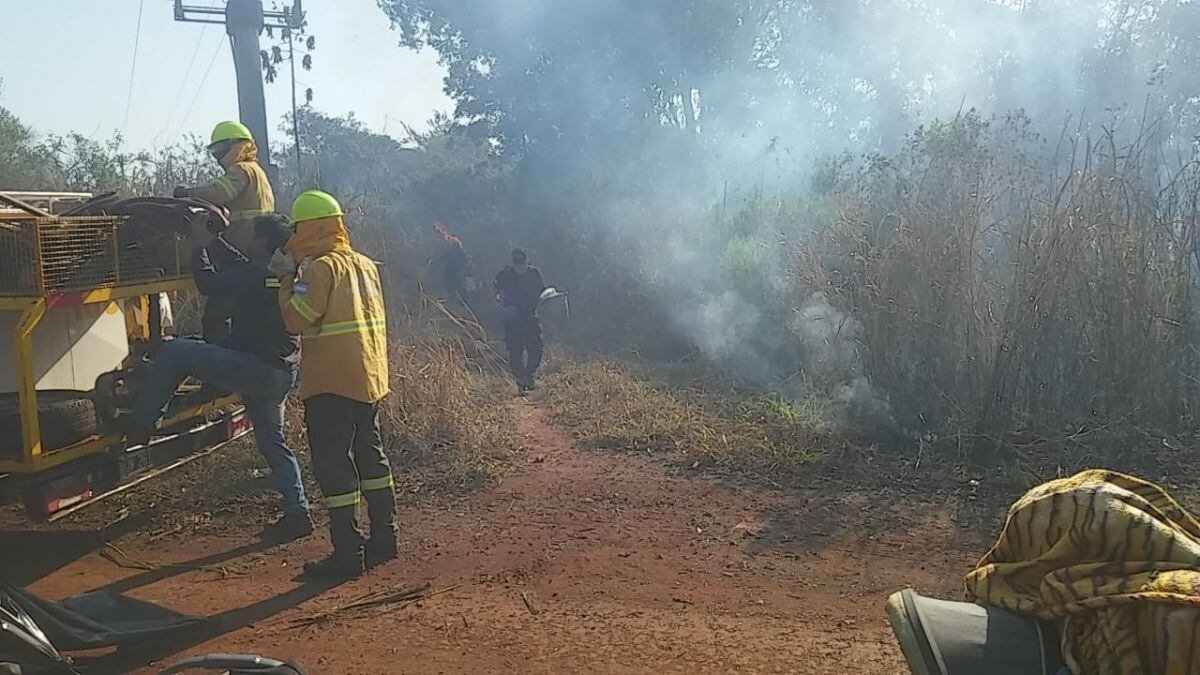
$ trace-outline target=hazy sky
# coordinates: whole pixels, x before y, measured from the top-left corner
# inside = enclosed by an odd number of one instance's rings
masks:
[[[39,132],[78,132],[101,141],[123,130],[126,148],[137,149],[172,143],[185,133],[208,134],[215,121],[238,116],[231,54],[223,26],[174,22],[172,0],[0,0],[0,35],[7,55],[0,64],[0,103]],[[399,137],[402,122],[421,128],[436,109],[447,110],[451,104],[442,92],[443,70],[432,51],[415,52],[398,46],[386,17],[373,0],[305,0],[304,8],[317,43],[311,71],[296,70],[299,101],[306,87],[314,89],[314,106],[327,113],[344,114],[352,111],[370,127]],[[278,123],[290,106],[290,83],[285,62],[278,81],[266,85],[267,111],[273,142],[279,141]],[[136,67],[130,89],[130,75],[140,4],[142,8]],[[190,5],[223,6],[223,0],[189,0]]]

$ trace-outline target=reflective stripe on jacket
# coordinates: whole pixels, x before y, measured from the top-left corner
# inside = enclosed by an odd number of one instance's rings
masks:
[[[332,394],[367,403],[375,403],[389,392],[387,356],[386,319],[378,270],[371,260],[346,247],[339,247],[306,263],[294,284],[284,281],[279,296],[281,311],[289,329],[301,334],[303,354],[301,365],[300,395],[303,400],[321,394]]]
[[[240,250],[247,251],[252,240],[252,222],[254,218],[274,211],[275,205],[273,191],[266,174],[257,161],[257,149],[252,141],[236,143],[220,161],[226,172],[211,183],[186,190],[186,196],[226,207],[230,212],[230,229],[224,234],[227,241]]]

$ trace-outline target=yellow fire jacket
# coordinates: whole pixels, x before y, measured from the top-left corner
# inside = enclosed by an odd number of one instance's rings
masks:
[[[385,308],[377,267],[370,259],[352,250],[340,217],[301,222],[288,248],[298,257],[307,253],[295,280],[285,280],[281,286],[279,299],[284,321],[289,330],[299,333],[302,339],[300,395],[303,400],[322,394],[332,394],[367,403],[377,402],[389,393]],[[313,234],[320,234],[316,239],[332,247],[324,252],[305,249],[304,243],[313,241]]]
[[[230,209],[230,226],[225,235],[226,240],[245,253],[253,237],[252,222],[255,217],[274,211],[275,201],[272,188],[266,174],[257,161],[257,147],[253,141],[242,141],[235,144],[219,161],[226,173],[207,185],[186,189],[185,196],[206,201]]]

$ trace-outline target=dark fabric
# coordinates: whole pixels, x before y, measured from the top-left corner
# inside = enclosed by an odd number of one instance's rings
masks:
[[[378,403],[366,403],[331,394],[322,394],[305,399],[305,417],[314,474],[325,498],[360,492],[360,482],[391,477],[391,468],[383,447],[378,421]],[[395,537],[395,490],[390,486],[364,491],[372,537]],[[352,506],[330,508],[331,536],[335,553],[355,550],[363,545],[363,536],[357,522],[356,509]]]
[[[50,673],[63,672],[74,672],[65,667],[67,662],[22,605],[20,596],[0,590],[0,674],[13,673],[20,675],[23,668],[30,672],[46,672]]]
[[[532,382],[534,374],[540,365],[542,359],[544,346],[542,338],[540,322],[536,317],[523,317],[505,323],[505,342],[509,357],[509,365],[512,373],[520,382]]]
[[[466,293],[465,281],[469,271],[469,258],[460,244],[450,244],[448,249],[441,257],[444,290],[447,296],[460,296]]]
[[[298,367],[300,360],[300,337],[289,333],[284,325],[279,306],[279,280],[262,261],[251,261],[221,237],[215,237],[207,246],[199,248],[193,253],[193,274],[198,290],[207,297],[204,322],[205,340],[233,349],[254,354],[272,366],[287,369]],[[217,340],[211,339],[222,332],[222,324],[227,330],[226,336]],[[232,324],[231,330],[226,324],[226,315]]]
[[[524,273],[519,273],[510,265],[497,274],[494,284],[495,290],[500,294],[502,305],[506,307],[515,307],[518,317],[532,317],[536,315],[541,293],[545,288],[542,275],[539,269],[529,265]]]
[[[231,330],[232,302],[226,298],[209,296],[205,300],[203,314],[201,320],[202,336],[205,341],[214,344],[222,344],[229,338]]]
[[[82,594],[57,602],[45,600],[23,590],[5,584],[0,587],[0,592],[15,600],[42,630],[51,643],[60,651],[68,651],[103,648],[162,638],[169,634],[196,628],[206,620],[202,617],[184,615],[161,606],[114,593],[101,591]]]

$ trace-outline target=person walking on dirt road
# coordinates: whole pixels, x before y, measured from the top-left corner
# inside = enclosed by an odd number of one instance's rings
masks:
[[[300,384],[313,469],[329,512],[333,552],[328,558],[304,564],[305,576],[316,579],[346,579],[397,556],[394,489],[390,465],[384,452],[378,420],[379,403],[389,392],[386,322],[381,285],[376,264],[351,248],[340,205],[330,194],[313,190],[299,195],[291,208],[296,230],[284,251],[277,251],[270,266],[283,280],[278,299],[287,327],[301,334],[303,350]],[[357,507],[365,497],[371,532],[366,540],[358,526]]]
[[[313,531],[299,463],[284,437],[283,420],[286,399],[296,382],[300,361],[300,338],[286,329],[278,305],[279,279],[267,267],[275,249],[285,245],[292,232],[285,217],[273,214],[255,219],[253,239],[245,255],[218,235],[193,251],[192,270],[197,289],[208,299],[229,300],[232,314],[232,329],[228,338],[219,344],[190,339],[164,341],[147,367],[143,386],[136,391],[131,411],[124,424],[131,440],[139,443],[153,432],[180,383],[190,375],[206,385],[238,393],[252,423],[258,450],[267,462],[277,490],[283,498],[283,517],[262,531],[263,541],[279,543],[305,537]]]
[[[239,251],[247,251],[253,237],[253,222],[256,217],[274,212],[275,208],[274,194],[266,173],[258,162],[258,149],[248,128],[238,121],[222,121],[214,127],[208,150],[224,170],[223,175],[207,185],[189,188],[180,186],[175,188],[174,197],[202,200],[228,209],[230,224],[224,234],[225,239]],[[202,322],[203,333],[206,340],[216,343],[227,337],[230,330],[231,308],[229,300],[213,297],[207,301]]]
[[[509,367],[517,383],[518,393],[522,395],[535,388],[534,376],[543,356],[543,343],[540,323],[537,312],[545,282],[539,269],[528,264],[528,255],[523,249],[512,250],[512,265],[504,268],[497,274],[494,284],[497,299],[501,304],[501,316],[505,331],[505,342],[509,357]]]

